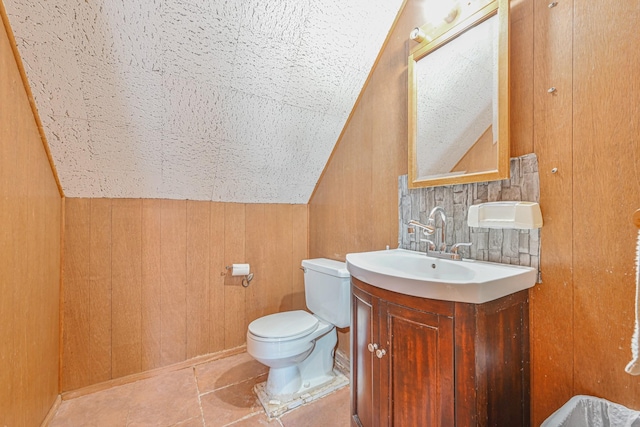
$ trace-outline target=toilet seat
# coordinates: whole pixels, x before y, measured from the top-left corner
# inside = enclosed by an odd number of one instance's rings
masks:
[[[305,311],[299,310],[295,310],[268,315],[257,319],[251,322],[248,327],[249,333],[256,339],[262,341],[268,341],[293,340],[307,335],[318,329],[319,319]]]

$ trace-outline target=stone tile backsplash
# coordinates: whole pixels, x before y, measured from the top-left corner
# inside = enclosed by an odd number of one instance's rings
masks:
[[[540,249],[540,230],[494,229],[471,227],[467,226],[467,214],[469,206],[491,201],[528,201],[539,202],[539,180],[537,158],[534,153],[511,159],[511,178],[506,180],[414,189],[409,190],[407,174],[399,177],[399,246],[407,250],[426,251],[426,243],[418,241],[425,237],[421,230],[416,228],[414,233],[409,233],[407,224],[412,218],[426,224],[430,210],[437,206],[443,207],[447,215],[446,232],[446,239],[449,245],[461,242],[471,242],[472,246],[459,248],[463,258],[529,266],[539,269]],[[440,233],[440,222],[438,218],[436,234]]]

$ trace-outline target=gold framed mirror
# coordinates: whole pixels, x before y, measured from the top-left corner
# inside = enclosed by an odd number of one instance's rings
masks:
[[[412,49],[408,61],[409,83],[409,188],[436,186],[505,179],[509,177],[509,0],[473,0],[444,2],[440,0],[428,0],[426,6],[435,18],[412,32],[412,38],[421,44]]]

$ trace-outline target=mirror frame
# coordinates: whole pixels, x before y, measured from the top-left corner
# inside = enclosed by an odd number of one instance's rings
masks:
[[[427,37],[419,45],[412,49],[408,58],[409,95],[408,116],[408,134],[409,138],[408,151],[408,188],[416,188],[508,179],[510,174],[509,131],[509,0],[484,1],[481,8],[474,11],[459,11],[455,20],[449,24],[443,21],[443,25],[436,28],[429,23],[419,27]],[[497,121],[498,132],[496,169],[486,171],[429,178],[422,178],[418,176],[417,158],[417,87],[416,62],[468,30],[498,14],[498,116]]]

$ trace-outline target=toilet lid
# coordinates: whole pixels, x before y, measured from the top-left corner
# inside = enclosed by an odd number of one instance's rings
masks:
[[[278,339],[288,338],[296,336],[303,336],[311,332],[317,328],[319,322],[317,318],[305,311],[298,310],[296,311],[290,311],[272,314],[257,319],[250,323],[248,328],[250,333],[258,337]]]

